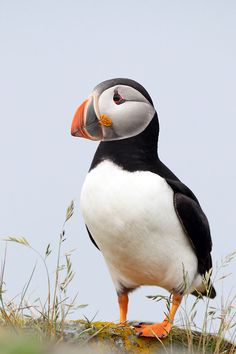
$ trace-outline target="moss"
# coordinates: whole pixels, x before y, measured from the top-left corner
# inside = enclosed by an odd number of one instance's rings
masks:
[[[138,353],[147,354],[173,352],[189,353],[191,348],[192,353],[202,352],[202,348],[205,348],[204,353],[234,353],[236,349],[232,344],[224,340],[222,340],[218,351],[215,351],[217,344],[219,341],[216,336],[209,334],[204,335],[199,332],[195,332],[174,327],[169,337],[161,341],[155,338],[146,338],[138,337],[132,327],[128,326],[122,326],[109,322],[95,322],[77,321],[76,324],[80,326],[82,335],[79,338],[79,343],[89,345],[91,352],[100,353],[110,353],[111,349],[113,353]],[[83,332],[86,334],[84,337]]]
[[[122,327],[117,324],[109,322],[92,322],[83,320],[66,322],[64,328],[64,341],[60,340],[60,346],[58,348],[59,352],[53,351],[54,354],[59,353],[73,353],[77,352],[81,353],[98,354],[135,353],[150,354],[159,353],[157,354],[170,353],[192,353],[231,354],[236,353],[236,346],[235,346],[223,339],[211,334],[205,334],[185,329],[174,327],[169,337],[161,341],[155,338],[148,338],[138,337],[133,328],[131,327],[134,323]],[[5,353],[9,353],[13,354],[16,347],[16,354],[21,353],[21,347],[24,353],[37,354],[40,342],[47,346],[48,342],[47,338],[42,336],[38,331],[39,326],[29,320],[29,323],[18,331],[18,335],[12,335],[7,330],[4,334],[3,328],[1,328],[2,336],[0,336],[0,354],[3,347]],[[58,335],[61,336],[61,330],[59,329]],[[70,352],[70,348],[77,350]],[[54,343],[55,338],[51,338]],[[5,349],[8,348],[10,352]]]
[[[131,352],[139,353],[139,352],[144,354],[152,352],[153,349],[157,350],[158,347],[161,347],[161,343],[154,338],[142,338],[137,336],[133,329],[129,326],[121,326],[111,323],[96,322],[93,324],[98,330],[103,329],[96,336],[96,340],[94,336],[94,342],[100,341],[105,339],[109,341],[113,348],[114,344],[117,348],[117,349],[122,350],[126,353],[133,353]]]

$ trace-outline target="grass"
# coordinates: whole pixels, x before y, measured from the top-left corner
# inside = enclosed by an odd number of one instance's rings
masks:
[[[42,256],[24,237],[9,237],[4,240],[7,242],[13,242],[28,248],[39,256],[43,264],[47,281],[47,299],[43,304],[39,298],[34,304],[27,304],[26,295],[35,271],[35,265],[33,268],[29,279],[24,287],[20,296],[20,300],[18,304],[11,302],[4,301],[4,275],[6,262],[7,246],[5,248],[5,253],[1,271],[0,282],[0,305],[1,323],[16,332],[26,324],[32,326],[41,332],[48,339],[55,338],[59,338],[63,336],[63,330],[66,319],[71,310],[75,309],[77,296],[68,304],[67,290],[74,276],[74,272],[72,268],[71,257],[72,251],[65,254],[63,261],[61,256],[63,243],[66,241],[65,226],[74,213],[74,202],[72,201],[66,212],[65,220],[59,237],[56,263],[54,277],[51,279],[47,263],[48,258],[52,252],[50,243],[46,247],[45,252]],[[81,305],[83,308],[85,305]]]
[[[0,354],[12,353],[17,354],[33,354],[43,350],[45,343],[53,343],[54,348],[68,338],[68,328],[73,341],[82,345],[106,339],[106,343],[110,340],[110,345],[117,343],[117,337],[123,345],[123,349],[132,351],[132,345],[143,353],[151,353],[153,346],[159,345],[162,351],[169,353],[173,343],[180,346],[188,353],[194,353],[231,354],[236,353],[236,311],[234,305],[236,295],[225,299],[222,294],[220,308],[212,307],[208,298],[200,299],[200,296],[195,299],[190,308],[187,304],[188,296],[186,296],[180,312],[181,318],[178,327],[174,327],[168,338],[162,341],[154,339],[138,338],[130,327],[121,328],[114,324],[93,322],[88,320],[68,323],[68,318],[71,312],[88,305],[77,305],[77,293],[71,301],[67,295],[68,287],[72,285],[74,274],[71,259],[72,251],[62,255],[66,237],[65,226],[72,216],[74,211],[74,202],[72,201],[66,211],[65,219],[58,240],[58,244],[55,271],[51,277],[48,265],[48,259],[52,252],[50,243],[46,246],[44,254],[39,253],[24,237],[10,237],[6,238],[5,252],[0,273],[0,324],[1,328],[0,345]],[[47,281],[47,294],[45,302],[38,299],[32,304],[28,303],[27,296],[30,285],[35,273],[36,266],[33,267],[30,276],[21,293],[18,301],[6,301],[5,296],[5,289],[4,276],[7,257],[7,245],[12,241],[34,252],[40,259],[44,267]],[[223,282],[227,275],[220,275],[222,271],[231,263],[236,253],[234,252],[226,256],[216,268],[213,283]],[[197,327],[195,321],[199,300],[204,301],[204,314],[201,328]],[[154,301],[165,300],[168,311],[171,303],[170,297],[156,296],[148,296]],[[211,272],[205,275],[205,283],[208,287]],[[9,335],[14,337],[14,341],[9,340]],[[225,340],[226,336],[230,341]]]

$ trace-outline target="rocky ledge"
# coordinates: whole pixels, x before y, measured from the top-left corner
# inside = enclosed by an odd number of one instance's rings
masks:
[[[196,354],[203,353],[218,353],[231,354],[236,353],[236,346],[211,334],[203,334],[199,332],[195,332],[190,330],[181,329],[174,327],[169,337],[161,341],[156,338],[148,338],[138,337],[132,326],[138,323],[129,323],[129,326],[121,327],[113,323],[107,322],[92,322],[80,320],[66,323],[64,329],[64,343],[62,347],[67,348],[67,353],[75,353],[90,353],[112,354],[119,353],[137,353],[152,354],[156,353],[160,354],[165,353],[181,354],[188,353]]]

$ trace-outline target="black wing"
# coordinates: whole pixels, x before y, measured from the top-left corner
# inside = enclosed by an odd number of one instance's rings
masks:
[[[88,225],[85,225],[90,238],[90,239],[95,246],[95,248],[96,246],[98,250],[100,250],[92,236],[87,226]]]
[[[197,198],[192,191],[175,176],[171,170],[170,170],[158,159],[155,172],[165,179],[174,192],[174,204],[175,210],[184,230],[190,241],[194,249],[198,259],[198,270],[201,275],[205,274],[212,266],[211,252],[212,248],[212,243],[209,224],[207,218],[202,209]]]
[[[210,253],[212,249],[212,243],[209,224],[206,216],[201,208],[200,204],[195,196],[188,187],[185,186],[182,182],[166,179],[167,183],[170,185],[174,192],[174,206],[179,219],[186,233],[189,238],[196,253],[198,260],[198,269],[200,274],[205,274],[205,272],[210,270],[212,266],[212,262]]]
[[[209,224],[207,218],[202,209],[196,197],[188,187],[178,180],[165,179],[169,185],[170,185],[174,192],[174,205],[176,213],[179,219],[186,234],[189,238],[197,257],[198,261],[198,272],[203,275],[212,268],[212,259],[211,257],[212,243]],[[209,279],[208,286],[208,290],[203,290],[201,294],[209,297],[213,299],[216,295],[216,292]],[[199,296],[199,292],[193,292],[193,295]]]

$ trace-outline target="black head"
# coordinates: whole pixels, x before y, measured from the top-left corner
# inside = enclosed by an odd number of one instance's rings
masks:
[[[95,87],[94,90],[97,90],[100,94],[107,89],[114,86],[119,85],[129,86],[140,92],[151,104],[152,106],[153,104],[152,100],[146,89],[140,84],[134,80],[126,78],[116,78],[108,80],[102,82]]]
[[[78,108],[74,116],[71,129],[72,135],[87,138],[93,140],[111,141],[120,140],[133,137],[143,132],[150,123],[156,114],[151,98],[143,86],[133,80],[122,78],[117,78],[105,81],[96,86],[91,94]]]

